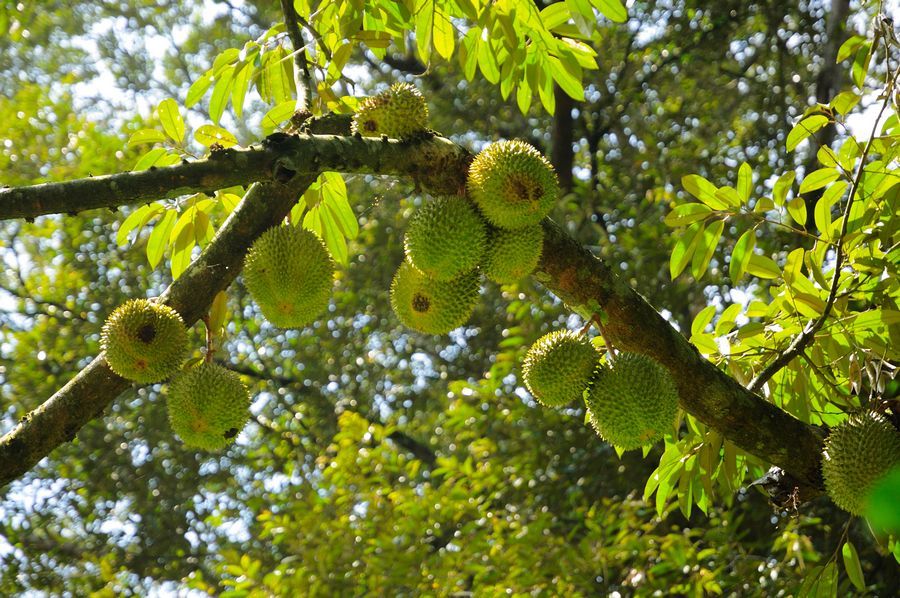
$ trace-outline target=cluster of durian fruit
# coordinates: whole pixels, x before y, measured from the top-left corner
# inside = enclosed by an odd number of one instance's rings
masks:
[[[189,351],[189,342],[187,330],[180,315],[169,306],[145,299],[133,299],[116,308],[106,321],[102,329],[101,342],[109,368],[124,378],[141,383],[155,383],[173,377],[168,387],[167,405],[169,418],[172,428],[186,445],[208,450],[216,450],[224,447],[234,439],[249,419],[250,395],[238,374],[210,361],[181,371],[181,367]]]
[[[541,404],[550,407],[562,407],[574,401],[584,399],[592,426],[603,439],[621,450],[630,450],[653,444],[673,429],[678,407],[678,396],[675,384],[670,374],[661,364],[646,355],[626,352],[619,353],[604,364],[598,351],[586,336],[567,330],[553,331],[537,340],[527,352],[523,367],[524,382],[531,393]]]
[[[505,141],[490,145],[476,157],[470,166],[466,194],[433,198],[415,212],[410,220],[404,241],[405,259],[396,272],[391,285],[391,306],[404,326],[424,333],[444,334],[466,323],[476,306],[481,276],[500,284],[514,283],[531,273],[538,264],[543,245],[543,230],[539,222],[552,210],[559,196],[559,186],[553,167],[535,148],[521,141]],[[412,85],[399,82],[383,93],[365,100],[354,115],[351,130],[358,135],[406,139],[427,132],[428,110],[422,94]]]

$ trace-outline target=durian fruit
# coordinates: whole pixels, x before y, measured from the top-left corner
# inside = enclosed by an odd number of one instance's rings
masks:
[[[546,334],[533,344],[526,355],[523,365],[523,378],[528,389],[539,402],[550,407],[562,406],[576,399],[580,399],[590,383],[592,375],[599,364],[599,354],[588,339],[566,329]]]
[[[536,268],[542,252],[544,235],[542,227],[538,224],[511,230],[495,228],[489,233],[488,248],[481,265],[482,271],[487,278],[499,284],[508,284],[516,282],[531,273]]]
[[[284,225],[269,229],[257,239],[247,254],[244,265],[244,281],[250,293],[265,317],[274,325],[283,328],[300,328],[310,323],[327,308],[332,293],[335,269],[331,256],[321,239],[312,231],[289,225]]]
[[[479,287],[478,275],[475,271],[459,276],[451,281],[437,281],[429,278],[404,261],[400,266],[393,279],[391,287],[391,304],[395,313],[405,326],[421,332],[433,334],[445,334],[467,322],[477,302]]]
[[[132,299],[116,308],[107,319],[102,329],[101,342],[108,364],[113,371],[124,378],[143,383],[160,382],[176,371],[186,356],[188,349],[188,335],[183,321],[179,314],[169,306],[144,299]]]
[[[421,207],[411,218],[405,237],[405,250],[407,259],[415,268],[434,280],[446,281],[473,270],[477,267],[484,253],[487,242],[487,231],[483,221],[469,201],[462,197],[446,196],[437,198]]]
[[[619,353],[611,367],[598,370],[586,400],[592,425],[603,439],[622,450],[630,450],[655,443],[673,428],[678,406],[678,395],[674,381],[668,371],[655,360],[645,355],[633,353]]]
[[[513,229],[536,224],[550,212],[559,196],[559,187],[556,175],[550,163],[533,147],[525,142],[516,140],[493,143],[478,154],[470,166],[468,174],[468,192],[490,223],[501,228]]]
[[[882,415],[872,412],[851,416],[848,420],[832,429],[824,444],[822,471],[828,495],[837,506],[855,515],[864,514],[868,491],[895,466],[900,464],[900,432]]]
[[[428,129],[428,109],[424,98],[416,87],[407,83],[395,83],[389,90],[368,98],[361,103],[354,116],[351,125],[352,132],[367,137],[386,137],[403,139]]]
[[[250,395],[238,374],[214,363],[206,362],[180,374],[169,385],[167,403],[170,424],[174,432],[189,446],[209,450],[217,450],[231,443],[249,419]]]

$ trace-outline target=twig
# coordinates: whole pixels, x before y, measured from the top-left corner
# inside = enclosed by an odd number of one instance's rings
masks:
[[[850,191],[843,215],[841,229],[837,242],[835,264],[831,287],[823,312],[817,319],[811,322],[786,350],[760,372],[750,383],[747,388],[752,392],[758,392],[761,387],[779,371],[790,363],[812,340],[816,332],[821,329],[831,312],[837,297],[841,271],[845,256],[843,249],[843,242],[847,232],[850,213],[861,182],[864,171],[865,163],[878,131],[881,118],[884,112],[891,101],[895,79],[891,78],[884,93],[884,99],[861,157]]]
[[[304,48],[305,44],[298,25],[298,15],[294,9],[292,0],[281,0],[281,5],[285,20],[286,29],[294,49],[294,60],[295,66],[294,77],[298,95],[297,110],[308,110],[311,103],[314,80],[310,71],[306,52]]]

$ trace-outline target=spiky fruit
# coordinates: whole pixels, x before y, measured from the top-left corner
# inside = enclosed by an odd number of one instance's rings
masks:
[[[484,222],[467,199],[460,197],[447,196],[437,198],[421,207],[413,216],[406,232],[404,245],[407,259],[415,268],[434,280],[447,281],[476,268],[484,253],[487,242],[487,232]]]
[[[244,267],[244,278],[246,286],[265,317],[274,325],[283,328],[300,328],[312,322],[328,305],[332,291],[335,268],[330,255],[321,239],[311,231],[287,225],[272,228],[259,237],[246,255]]]
[[[576,399],[580,399],[589,385],[591,377],[599,362],[599,355],[589,340],[568,330],[561,330],[546,334],[533,344],[526,355],[523,365],[523,378],[528,389],[535,398],[544,405],[552,407],[562,406]]]
[[[487,278],[499,284],[507,284],[516,282],[531,273],[537,265],[542,252],[544,234],[541,225],[537,224],[511,230],[495,228],[491,231],[487,251],[482,263],[482,271]]]
[[[124,378],[143,383],[159,382],[175,372],[185,358],[188,348],[188,335],[183,321],[177,312],[168,306],[143,299],[136,299],[128,301],[114,310],[102,328],[101,345],[106,354],[107,363],[114,372]]]
[[[208,450],[217,450],[231,443],[249,419],[250,395],[238,374],[214,363],[204,363],[182,373],[170,383],[167,401],[169,420],[172,428],[186,445]]]
[[[678,405],[678,396],[674,381],[668,371],[660,364],[648,356],[634,353],[621,353],[615,359],[611,367],[598,370],[586,400],[592,425],[603,439],[620,449],[629,450],[654,443],[673,427]]]
[[[424,98],[417,88],[407,83],[395,83],[389,90],[368,98],[361,103],[352,120],[351,127],[353,133],[369,137],[379,137],[383,135],[392,138],[405,138],[428,129],[428,110]]]
[[[408,327],[421,332],[433,334],[445,334],[462,325],[468,320],[476,304],[479,289],[478,276],[473,272],[461,275],[451,281],[437,281],[429,278],[404,261],[400,266],[393,279],[391,287],[391,303],[394,311],[402,323]]]
[[[864,513],[868,491],[895,466],[900,464],[900,434],[886,418],[876,413],[869,412],[850,417],[848,420],[832,429],[824,444],[822,471],[827,492],[836,505],[853,514],[858,515]]]
[[[487,219],[494,225],[502,228],[513,229],[536,224],[551,211],[559,195],[559,187],[556,175],[550,163],[533,147],[525,142],[516,140],[493,143],[478,154],[470,166],[468,174],[468,189],[471,196]]]

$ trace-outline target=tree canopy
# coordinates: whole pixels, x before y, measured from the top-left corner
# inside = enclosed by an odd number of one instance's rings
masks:
[[[195,2],[0,3],[0,470],[0,594],[107,595],[183,593],[237,596],[364,595],[897,594],[900,468],[864,491],[862,516],[853,516],[832,503],[822,472],[824,440],[857,413],[877,413],[894,435],[900,427],[900,324],[897,36],[882,3],[568,0],[234,1]],[[404,326],[392,308],[390,291],[410,217],[440,196],[466,195],[471,160],[492,142],[521,138],[543,153],[556,172],[560,195],[541,225],[543,249],[533,274],[509,285],[480,279],[478,301],[467,323],[447,334],[424,334]],[[154,298],[175,310],[189,329],[188,368],[210,361],[237,373],[250,394],[249,422],[225,450],[208,452],[184,445],[167,418],[168,381],[140,385],[113,372],[102,348],[103,324],[116,307],[133,298]],[[640,353],[659,363],[678,391],[679,414],[661,442],[622,452],[597,436],[583,400],[548,409],[530,394],[521,365],[534,341],[560,329],[587,339],[609,365],[623,352]],[[284,330],[267,321],[241,273],[247,251],[266,230],[283,223],[315,232],[337,266],[328,310],[308,326]],[[429,108],[429,129],[402,138],[362,135],[350,122],[366,100],[399,81],[419,88]]]

